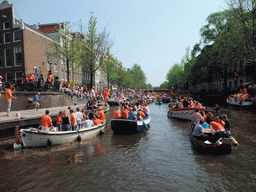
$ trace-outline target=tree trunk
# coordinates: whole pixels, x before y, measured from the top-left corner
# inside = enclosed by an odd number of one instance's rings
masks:
[[[66,64],[67,62],[67,80],[69,83],[69,60],[68,58]]]

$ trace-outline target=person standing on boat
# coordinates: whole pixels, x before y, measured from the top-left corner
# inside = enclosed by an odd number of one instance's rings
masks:
[[[194,129],[195,125],[200,123],[200,119],[201,120],[203,121],[204,119],[200,113],[199,114],[199,109],[197,108],[196,107],[195,112],[192,116],[191,123],[191,127],[192,125]]]
[[[49,115],[49,110],[47,110],[46,109],[45,114],[41,119],[41,124],[42,130],[47,131],[49,131],[51,126],[51,128],[53,128],[52,119]]]
[[[10,113],[12,103],[12,99],[16,99],[17,98],[12,96],[12,95],[15,90],[15,87],[12,92],[12,89],[14,85],[10,83],[8,83],[7,86],[7,88],[5,92],[5,99],[7,103],[7,116],[11,117],[9,116],[11,116]]]
[[[70,127],[71,122],[70,124],[70,118],[67,110],[64,110],[62,116],[61,127],[62,125],[62,131],[70,131],[71,129],[70,130],[71,125]]]
[[[82,112],[80,112],[80,108],[78,106],[76,109],[76,113],[75,113],[77,120],[77,128],[78,130],[81,129],[82,124],[83,116]]]
[[[200,122],[198,125],[197,123],[193,131],[193,136],[197,139],[202,140],[204,141],[208,139],[204,134],[203,131],[203,126],[202,126],[204,122],[203,120],[200,120]]]
[[[77,126],[78,128],[77,123],[77,118],[73,110],[72,109],[70,110],[71,114],[71,130],[73,131],[77,130]]]
[[[56,124],[58,128],[58,132],[59,131],[63,130],[61,129],[62,115],[62,111],[60,111],[58,115],[56,120]]]

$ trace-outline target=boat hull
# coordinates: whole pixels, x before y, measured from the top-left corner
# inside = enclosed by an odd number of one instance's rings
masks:
[[[168,113],[168,118],[174,118],[186,120],[191,120],[192,116],[195,112],[195,108],[190,108],[192,109],[177,109],[169,110]]]
[[[151,120],[151,117],[149,116],[142,121],[138,120],[139,121],[134,120],[120,119],[112,119],[111,122],[111,129],[113,130],[114,134],[123,135],[127,135],[136,133],[145,131],[146,130],[149,128]]]
[[[103,122],[105,123],[96,126],[84,128],[77,131],[43,131],[33,128],[25,129],[21,129],[20,132],[21,139],[24,147],[38,147],[43,146],[58,145],[71,142],[84,140],[88,140],[98,135],[102,132],[103,132],[106,124],[106,122]]]
[[[191,128],[192,127],[189,127],[191,138],[192,141],[196,149],[200,150],[203,149],[205,151],[217,153],[222,153],[224,152],[229,153],[231,152],[233,147],[232,140],[231,138],[222,138],[222,140],[215,143],[210,142],[206,142],[198,139],[193,136],[193,132]]]

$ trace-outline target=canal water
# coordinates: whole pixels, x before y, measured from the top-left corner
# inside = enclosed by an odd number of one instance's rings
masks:
[[[239,143],[238,147],[234,148],[230,154],[217,155],[204,153],[196,151],[191,143],[188,129],[190,122],[167,118],[167,113],[168,109],[166,104],[160,105],[150,104],[150,108],[152,117],[151,126],[147,132],[128,136],[123,136],[113,135],[110,125],[110,121],[114,108],[113,108],[106,114],[108,122],[105,135],[100,136],[86,142],[78,143],[74,143],[44,148],[25,149],[16,151],[9,150],[4,143],[0,147],[0,166],[1,178],[0,187],[1,191],[256,191],[256,127],[255,125],[256,115],[251,112],[226,109],[222,109],[221,113],[227,114],[231,122],[233,135]]]

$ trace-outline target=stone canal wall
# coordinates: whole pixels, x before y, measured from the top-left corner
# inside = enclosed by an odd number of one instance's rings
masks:
[[[65,106],[74,105],[74,103],[81,103],[74,96],[73,101],[66,93],[52,92],[41,92],[40,99],[41,97],[40,104],[40,108],[45,108],[54,107]],[[28,105],[28,100],[33,98],[36,94],[35,92],[15,92],[14,95],[16,98],[12,103],[11,111],[16,111],[20,110],[33,109],[33,105]],[[4,92],[0,92],[1,93],[0,100],[0,112],[5,112],[7,108],[6,100],[4,98]]]

